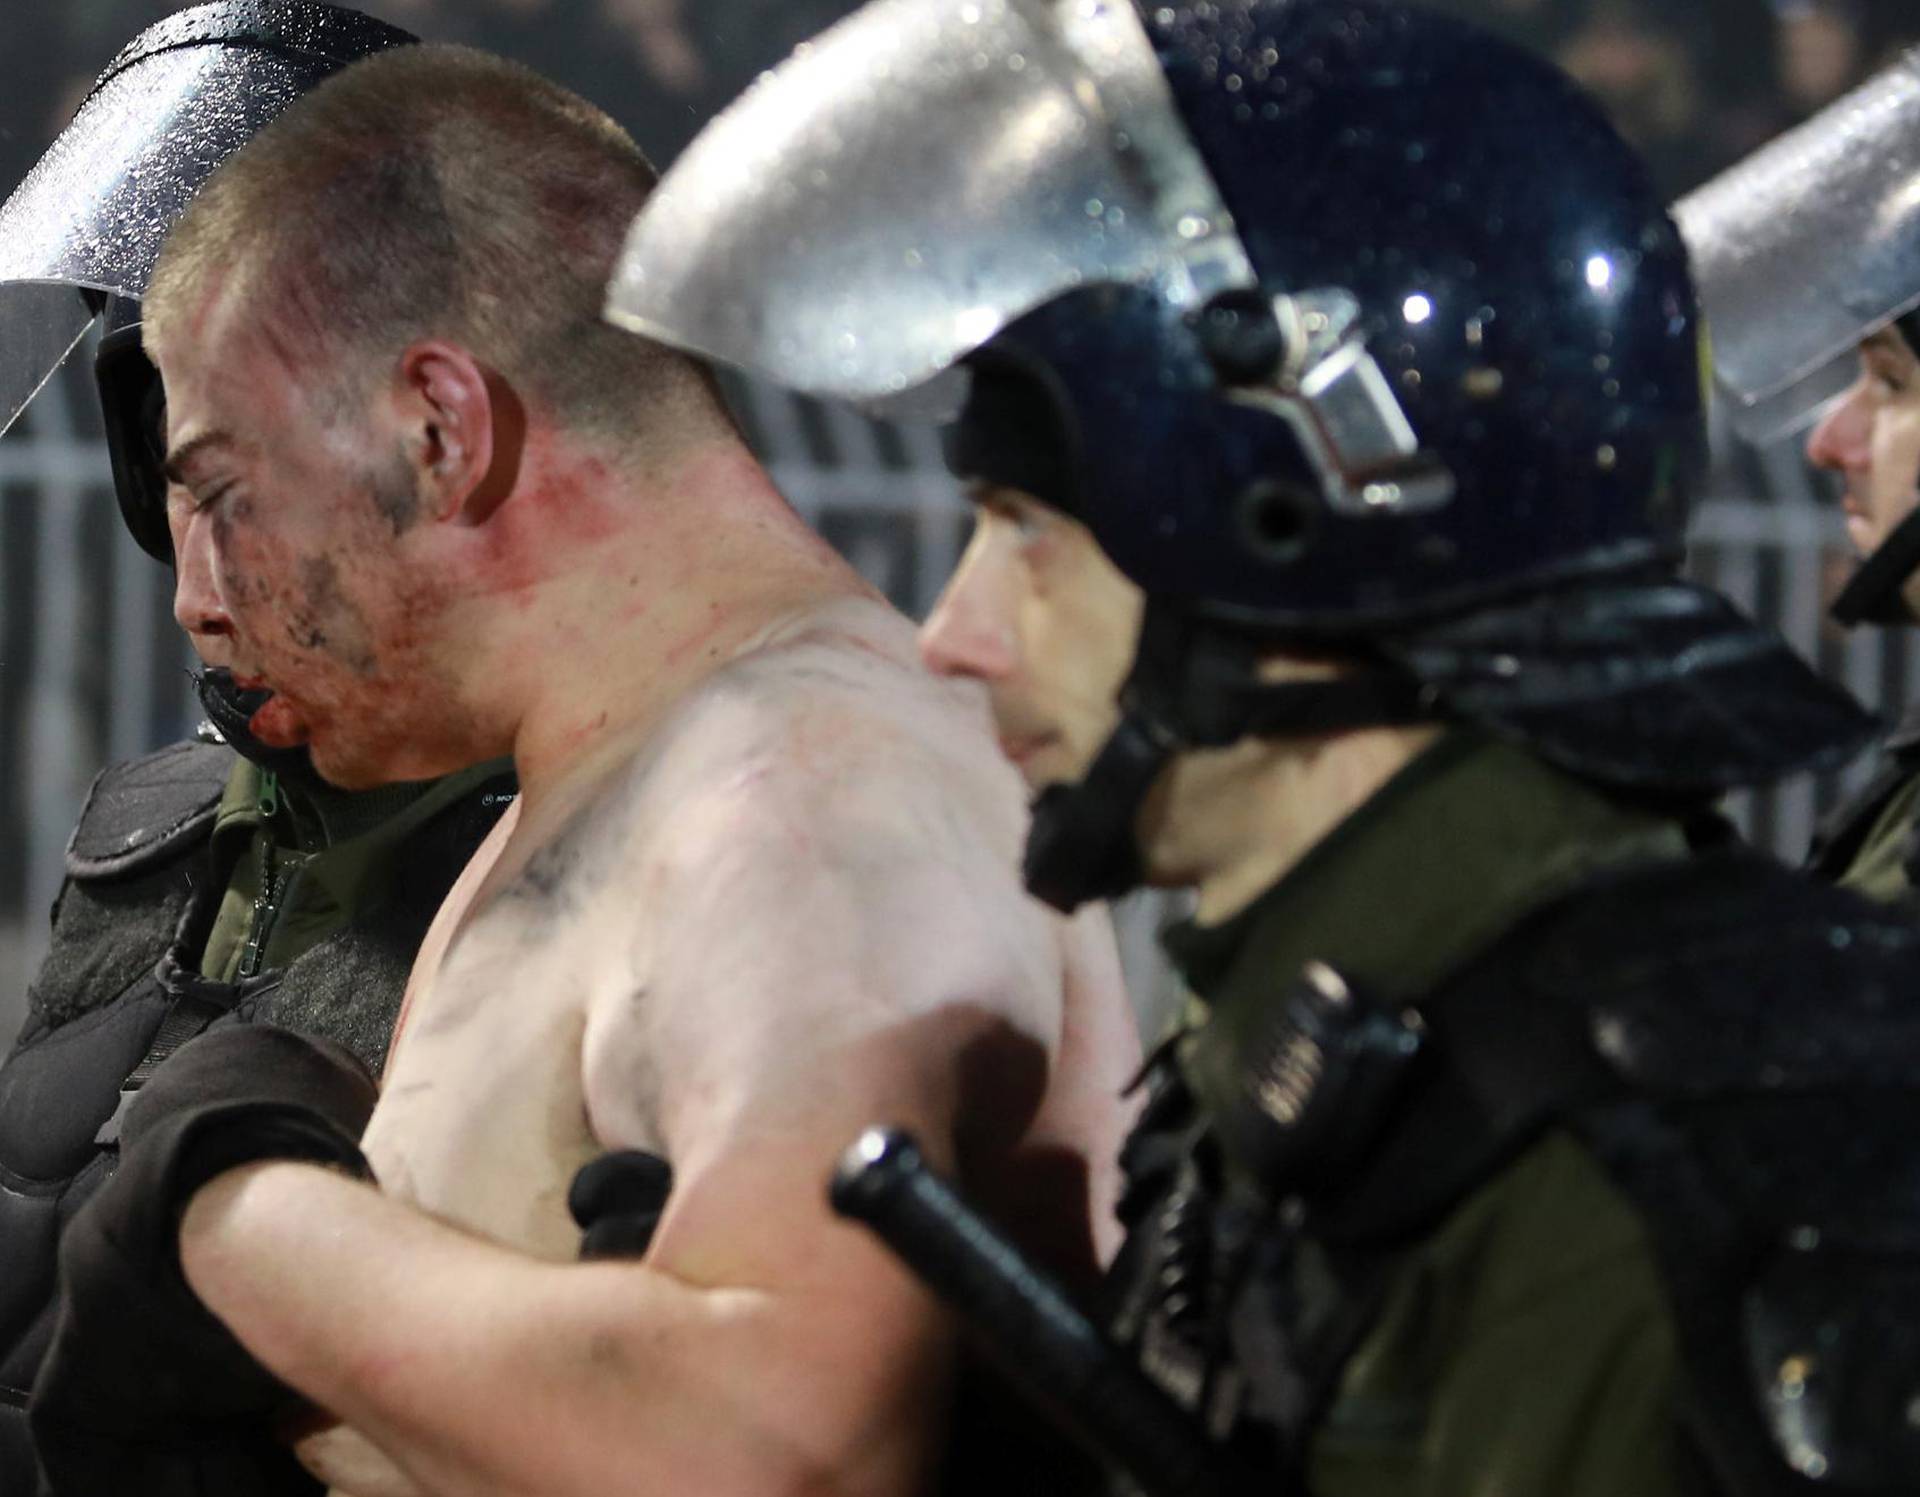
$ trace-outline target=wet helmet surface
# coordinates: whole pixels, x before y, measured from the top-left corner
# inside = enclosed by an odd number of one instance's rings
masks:
[[[1619,572],[1675,555],[1700,434],[1699,334],[1684,250],[1640,162],[1568,79],[1530,55],[1445,17],[1381,4],[1270,3],[1149,8],[1145,19],[1181,116],[1226,201],[1264,291],[1286,296],[1334,289],[1352,296],[1364,342],[1428,462],[1450,481],[1451,496],[1424,507],[1341,503],[1291,423],[1275,419],[1263,372],[1238,382],[1230,346],[1249,337],[1220,325],[1260,315],[1241,297],[1197,314],[1172,309],[1148,287],[1109,285],[1079,289],[1016,321],[975,358],[988,383],[1028,373],[1067,431],[1078,479],[1071,502],[1121,567],[1150,593],[1285,634],[1375,633],[1583,577]]]
[[[217,166],[295,99],[347,64],[379,50],[416,41],[412,34],[352,10],[311,0],[222,0],[182,10],[139,33],[106,67],[70,123],[0,210],[0,431],[12,422],[105,309],[97,371],[122,511],[141,546],[162,560],[170,556],[163,518],[152,511],[162,484],[149,456],[156,379],[139,346],[138,304],[168,231]]]

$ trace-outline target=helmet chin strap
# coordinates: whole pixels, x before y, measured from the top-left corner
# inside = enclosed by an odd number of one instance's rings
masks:
[[[1128,709],[1081,781],[1047,787],[1034,802],[1023,862],[1023,877],[1028,890],[1048,905],[1069,914],[1087,901],[1117,898],[1142,884],[1145,872],[1133,825],[1155,780],[1180,745],[1164,737],[1158,724]]]
[[[272,694],[258,690],[242,690],[236,686],[231,673],[224,668],[213,668],[195,674],[196,693],[210,722],[228,745],[245,758],[283,780],[299,784],[318,780],[305,746],[286,749],[274,749],[256,739],[248,727],[252,717]]]
[[[1121,719],[1079,782],[1048,787],[1035,801],[1022,870],[1030,893],[1066,914],[1088,901],[1115,898],[1142,885],[1146,870],[1136,831],[1139,815],[1160,774],[1175,754],[1197,748],[1223,747],[1250,736],[1290,738],[1430,720],[1439,715],[1434,695],[1409,674],[1385,664],[1369,664],[1337,677],[1304,681],[1262,682],[1258,670],[1263,640],[1197,619],[1150,598],[1134,663],[1120,694]]]
[[[1902,587],[1920,565],[1920,507],[1915,508],[1860,565],[1830,607],[1831,616],[1842,625],[1850,628],[1862,623],[1883,624],[1910,624],[1916,622],[1915,612],[1903,595]]]

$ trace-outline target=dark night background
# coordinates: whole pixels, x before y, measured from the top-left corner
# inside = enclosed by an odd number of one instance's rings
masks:
[[[1626,133],[1648,153],[1663,184],[1676,196],[1762,141],[1826,103],[1920,36],[1920,9],[1909,0],[1432,0],[1437,7],[1481,20],[1554,56],[1601,97]],[[567,83],[619,117],[661,165],[676,155],[703,119],[799,42],[854,6],[844,0],[372,0],[360,7],[432,39],[462,41],[507,54]],[[141,27],[177,7],[164,0],[6,0],[0,11],[0,184],[10,190],[57,131],[98,69]]]

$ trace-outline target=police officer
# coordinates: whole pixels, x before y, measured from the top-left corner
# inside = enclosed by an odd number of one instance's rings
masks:
[[[1821,416],[1806,442],[1808,459],[1842,479],[1847,531],[1862,560],[1830,610],[1841,625],[1911,626],[1920,600],[1920,356],[1920,200],[1908,147],[1920,125],[1920,54],[1908,54],[1849,95],[1688,196],[1674,210],[1696,263],[1703,306],[1712,322],[1716,377],[1736,425],[1756,441],[1776,438]],[[1821,876],[1912,909],[1920,902],[1920,851],[1914,832],[1920,813],[1920,715],[1910,714],[1888,740],[1882,770],[1822,831],[1812,863]]]
[[[262,703],[221,669],[207,669],[198,688],[209,719],[199,738],[108,769],[96,780],[67,850],[67,877],[55,905],[50,952],[31,989],[29,1020],[0,1072],[0,1491],[30,1493],[37,1477],[23,1409],[54,1324],[56,1234],[117,1164],[119,1127],[128,1106],[167,1057],[205,1029],[238,1021],[283,1027],[339,1045],[377,1072],[417,945],[452,881],[514,793],[510,771],[489,765],[434,782],[363,793],[337,792],[315,776],[304,750],[274,752],[253,740],[246,723]],[[138,297],[165,228],[216,163],[296,95],[357,56],[413,40],[405,33],[332,5],[277,0],[195,6],[144,31],[109,67],[73,123],[0,213],[0,314],[15,333],[0,375],[0,408],[10,420],[100,307],[103,329],[95,366],[121,511],[137,543],[171,565],[165,512],[163,390],[140,345]]]
[[[616,320],[827,396],[932,401],[948,370],[972,375],[952,446],[977,498],[979,528],[922,641],[934,667],[985,682],[1008,749],[1040,792],[1026,860],[1030,887],[1062,907],[1147,882],[1196,886],[1199,916],[1168,939],[1203,1014],[1161,1052],[1129,1159],[1128,1242],[1112,1277],[1112,1330],[1159,1382],[1270,1477],[1256,1489],[1338,1494],[1894,1493],[1920,1468],[1920,1152],[1916,935],[1883,911],[1734,847],[1710,808],[1721,791],[1844,759],[1868,727],[1856,706],[1716,595],[1676,576],[1699,415],[1698,323],[1684,249],[1641,164],[1562,75],[1457,21],[1378,0],[1248,0],[1248,4],[878,0],[778,70],[694,144],[638,221],[609,309]]]

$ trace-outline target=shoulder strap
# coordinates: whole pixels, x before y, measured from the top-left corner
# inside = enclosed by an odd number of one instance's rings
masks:
[[[1470,980],[1454,986],[1426,1011],[1433,1053],[1379,1147],[1338,1194],[1314,1205],[1313,1233],[1335,1244],[1389,1241],[1413,1235],[1435,1223],[1566,1116],[1622,1090],[1619,1079],[1597,1059],[1582,1026],[1567,1011],[1528,992],[1524,963],[1503,952],[1499,959],[1477,967]]]
[[[200,976],[183,965],[184,947],[178,943],[163,961],[158,976],[170,1002],[146,1051],[122,1083],[115,1109],[96,1133],[94,1142],[101,1147],[117,1146],[124,1116],[135,1095],[158,1068],[176,1051],[246,999],[261,997],[279,985],[282,974],[273,972],[240,984],[217,982]]]
[[[1281,973],[1259,1030],[1238,1048],[1232,1082],[1211,1087],[1221,1145],[1238,1173],[1276,1203],[1293,1198],[1306,1204],[1310,1235],[1348,1249],[1400,1240],[1434,1223],[1562,1117],[1624,1090],[1625,1083],[1599,1053],[1586,1012],[1565,989],[1562,970],[1580,971],[1640,948],[1641,904],[1670,896],[1666,881],[1651,876],[1688,862],[1633,863],[1597,872],[1529,914],[1404,1015],[1389,1015],[1366,993],[1338,979],[1346,1022],[1314,1033],[1297,1018],[1302,977]],[[1286,1139],[1309,1126],[1337,1143],[1338,1169],[1316,1180],[1288,1166],[1301,1149]],[[1396,1030],[1419,1043],[1411,1062],[1365,1070],[1375,1031],[1391,1039]],[[1593,907],[1605,895],[1613,906],[1596,918]],[[1660,895],[1634,893],[1655,882]]]
[[[1736,850],[1605,874],[1539,912],[1421,1006],[1431,1035],[1428,1061],[1382,1146],[1324,1212],[1327,1232],[1365,1237],[1413,1230],[1437,1217],[1550,1127],[1639,1099],[1693,1099],[1703,1104],[1785,1090],[1920,1085],[1920,930],[1895,912],[1808,881],[1748,851]]]

